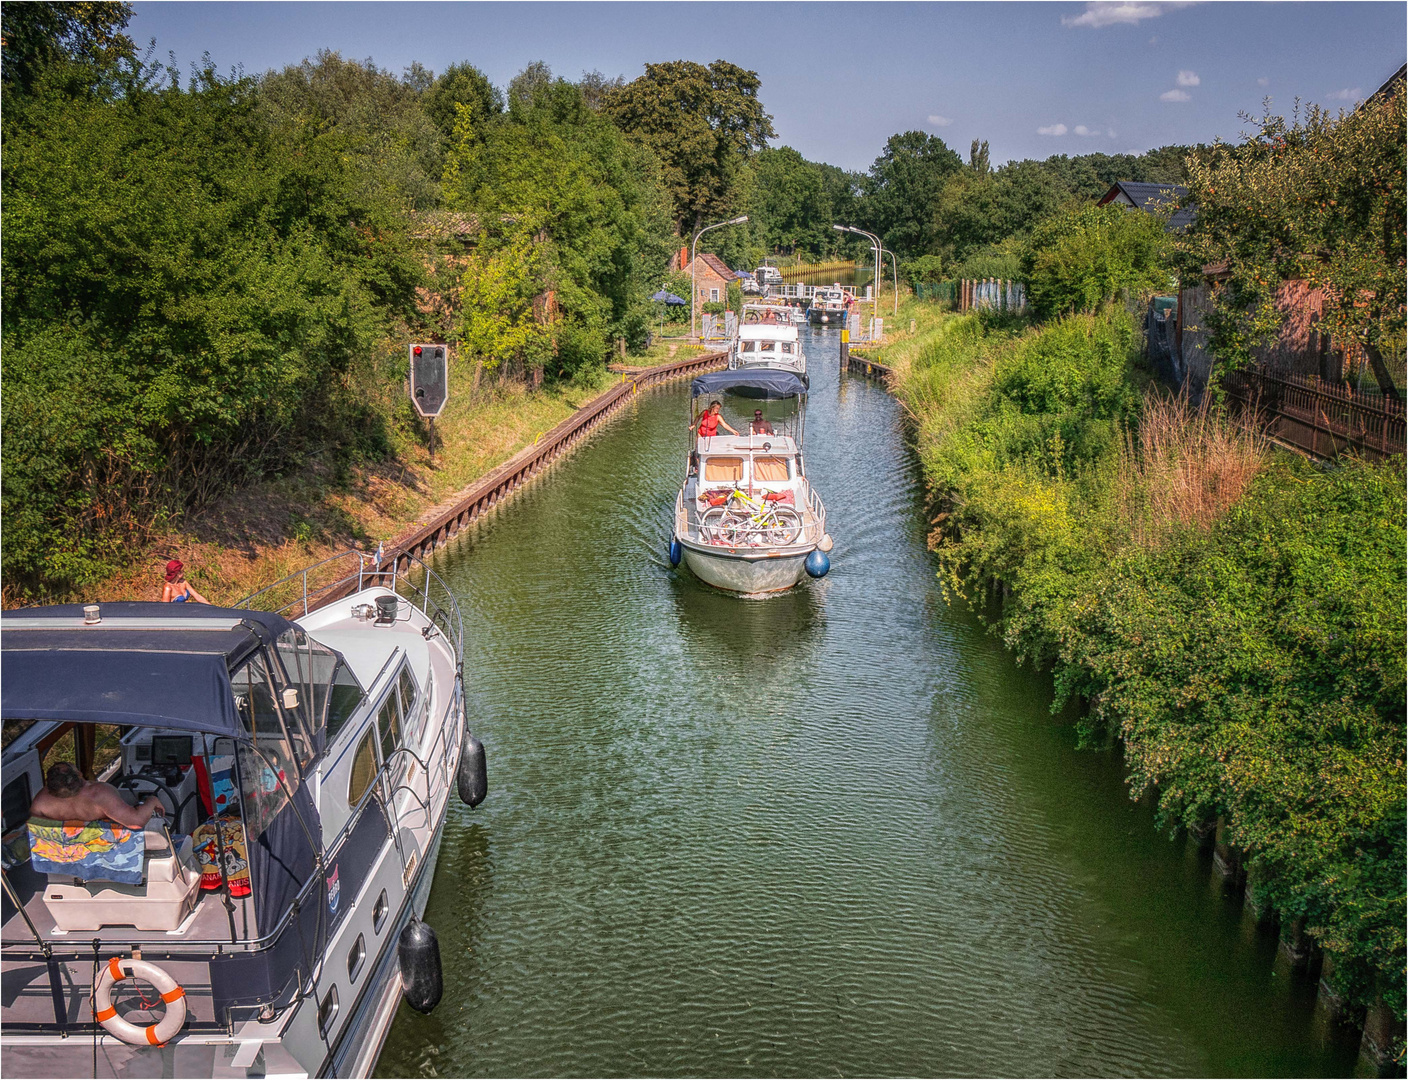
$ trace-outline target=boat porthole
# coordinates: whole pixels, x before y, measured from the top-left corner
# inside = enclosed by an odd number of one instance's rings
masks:
[[[334,984],[320,1003],[318,1010],[318,1020],[320,1033],[324,1040],[328,1037],[332,1024],[336,1017],[339,1009],[337,988]]]
[[[365,936],[359,933],[349,953],[347,961],[349,981],[355,983],[362,969],[366,957]]]
[[[386,891],[382,890],[375,905],[373,915],[373,926],[374,932],[379,934],[386,920],[389,909],[389,902]]]

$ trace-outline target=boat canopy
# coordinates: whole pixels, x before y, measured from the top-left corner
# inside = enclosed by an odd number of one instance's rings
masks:
[[[295,626],[277,614],[190,604],[115,602],[100,604],[100,622],[85,625],[83,605],[60,605],[7,612],[0,620],[0,649],[3,653],[3,683],[0,687],[0,716],[5,720],[47,720],[153,726],[237,738],[249,738],[238,713],[230,673],[263,646],[272,646],[282,634],[296,632]]]
[[[753,398],[777,400],[803,396],[808,392],[808,381],[806,376],[787,370],[767,368],[741,368],[707,373],[694,378],[691,388],[693,397],[730,392]]]

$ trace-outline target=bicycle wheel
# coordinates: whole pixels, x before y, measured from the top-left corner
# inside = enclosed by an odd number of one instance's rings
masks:
[[[802,520],[795,510],[779,507],[774,509],[768,528],[768,541],[773,546],[788,546],[797,542],[802,532]]]

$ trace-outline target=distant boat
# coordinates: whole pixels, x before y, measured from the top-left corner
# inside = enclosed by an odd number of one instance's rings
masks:
[[[772,368],[806,374],[806,360],[794,319],[794,309],[780,304],[762,304],[748,303],[743,306],[737,326],[737,333],[730,349],[729,368]]]
[[[819,288],[814,295],[807,314],[810,322],[814,324],[844,324],[847,313],[846,295],[839,283],[829,287]]]

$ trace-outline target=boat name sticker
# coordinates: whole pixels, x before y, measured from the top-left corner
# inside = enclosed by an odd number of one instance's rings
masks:
[[[338,910],[340,895],[340,885],[338,868],[335,864],[331,873],[327,878],[328,904],[331,916],[335,916]]]

